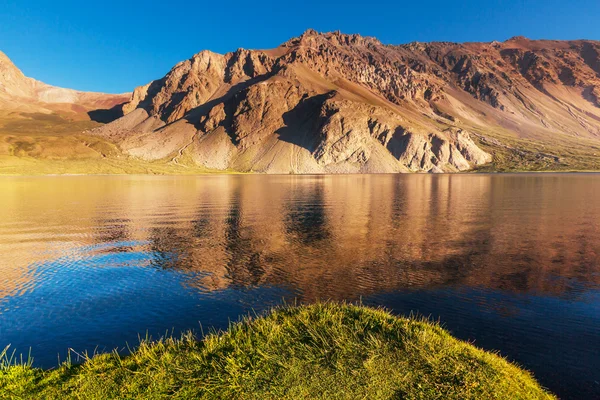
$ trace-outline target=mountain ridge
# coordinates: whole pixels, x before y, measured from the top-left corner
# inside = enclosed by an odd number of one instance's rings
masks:
[[[97,130],[93,133],[117,141],[128,154],[150,160],[170,158],[174,163],[185,153],[188,161],[209,168],[281,173],[384,172],[454,172],[470,170],[490,163],[498,147],[519,154],[504,138],[537,141],[544,147],[548,137],[561,141],[596,141],[600,136],[600,113],[597,95],[600,88],[600,43],[591,41],[534,41],[517,36],[504,42],[477,43],[417,42],[401,45],[385,45],[375,38],[310,30],[272,50],[239,50],[222,55],[204,50],[176,65],[162,78],[136,89],[124,109],[126,116]],[[527,155],[548,164],[558,164],[565,158],[540,151]]]
[[[163,77],[136,88],[122,105],[116,105],[122,117],[84,133],[112,144],[128,159],[194,169],[275,173],[377,173],[548,170],[600,170],[600,42],[585,40],[568,41],[534,40],[516,36],[505,41],[484,43],[416,42],[399,45],[384,44],[375,38],[336,32],[322,33],[309,30],[269,50],[237,50],[223,55],[205,50],[177,64]]]

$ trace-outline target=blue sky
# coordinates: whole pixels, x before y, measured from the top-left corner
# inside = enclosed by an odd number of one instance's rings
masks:
[[[427,1],[317,1],[311,0],[291,2],[220,0],[185,2],[168,2],[128,0],[95,2],[91,4],[85,1],[0,0],[0,50],[6,53],[25,74],[53,85],[78,89],[116,93],[130,91],[135,87],[161,77],[175,64],[204,49],[223,53],[240,48],[272,48],[309,28],[324,31],[340,30],[344,32],[375,36],[385,43],[398,44],[414,41],[481,41],[504,40],[517,34],[532,38],[563,39],[582,38],[600,40],[600,0],[546,1],[533,0]]]

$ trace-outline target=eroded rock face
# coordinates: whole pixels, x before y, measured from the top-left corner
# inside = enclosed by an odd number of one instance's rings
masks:
[[[195,55],[190,59],[178,64],[163,78],[140,87],[136,88],[129,103],[124,106],[126,113],[140,107],[146,109],[150,116],[159,116],[164,122],[171,123],[182,118],[190,111],[199,106],[204,104],[221,89],[225,86],[233,84],[268,73],[272,66],[273,60],[264,54],[260,54],[246,50],[239,50],[224,56],[208,51],[203,51]]]
[[[251,86],[236,95],[234,100],[232,122],[230,129],[235,143],[239,145],[242,150],[258,144],[267,137],[277,130],[285,126],[284,115],[300,101],[300,95],[298,89],[292,86],[288,82],[270,81]]]
[[[327,101],[323,106],[319,117],[323,121],[318,132],[320,139],[319,145],[313,153],[318,162],[322,165],[333,164],[343,162],[360,163],[364,164],[369,159],[371,151],[370,150],[371,138],[368,123],[368,114],[361,112],[352,112],[344,102]]]
[[[265,51],[241,50],[223,55],[204,51],[177,65],[163,78],[136,89],[123,111],[133,114],[94,132],[118,140],[125,151],[151,159],[164,158],[168,152],[175,162],[185,151],[196,163],[213,168],[285,173],[318,172],[388,172],[392,171],[441,172],[465,171],[492,161],[492,156],[480,148],[470,132],[492,137],[486,143],[501,143],[493,138],[496,132],[525,138],[561,135],[600,137],[600,44],[589,41],[559,42],[514,38],[502,43],[415,43],[399,46],[384,45],[376,39],[336,32],[323,34],[308,31],[275,49]],[[150,141],[161,142],[160,151],[154,151]]]
[[[280,60],[285,63],[302,63],[311,69],[328,78],[333,79],[341,77],[360,84],[380,94],[393,102],[398,103],[405,99],[430,100],[441,96],[440,85],[436,76],[427,75],[425,69],[411,68],[406,61],[403,53],[392,49],[373,38],[337,33],[321,35],[313,31],[308,31],[299,38],[287,42],[283,46],[290,49],[289,53]]]

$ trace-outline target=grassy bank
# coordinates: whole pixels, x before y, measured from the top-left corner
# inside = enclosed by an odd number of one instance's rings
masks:
[[[554,398],[541,388],[529,374],[499,357],[456,339],[438,326],[425,322],[395,317],[384,311],[349,305],[321,304],[278,309],[264,317],[249,319],[234,325],[225,333],[211,335],[199,342],[189,334],[178,340],[169,339],[143,344],[130,356],[122,357],[115,354],[98,355],[80,365],[66,365],[54,370],[46,371],[25,366],[4,367],[0,372],[0,397],[42,399],[176,398],[295,399],[317,398],[330,399],[385,399],[400,398],[423,399],[531,399]]]

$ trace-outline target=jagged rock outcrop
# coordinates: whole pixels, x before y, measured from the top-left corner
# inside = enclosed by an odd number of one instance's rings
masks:
[[[503,143],[508,137],[551,144],[555,140],[600,140],[600,44],[592,41],[532,41],[518,36],[502,43],[414,43],[398,46],[385,45],[373,38],[342,34],[338,32],[322,34],[310,30],[272,50],[241,50],[223,55],[204,51],[177,65],[163,78],[136,89],[129,102],[123,106],[125,117],[92,132],[115,141],[129,154],[147,159],[162,159],[177,163],[183,158],[208,168],[281,173],[372,172],[449,172],[464,171],[491,162],[494,148],[513,152],[512,146]],[[540,152],[530,157],[559,162],[560,157]]]

